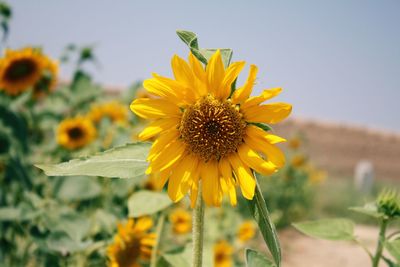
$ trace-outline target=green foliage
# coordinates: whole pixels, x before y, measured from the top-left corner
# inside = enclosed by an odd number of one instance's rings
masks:
[[[181,30],[177,30],[177,34],[180,38],[189,48],[193,55],[206,65],[211,56],[219,49],[200,49],[198,43],[197,35],[194,33],[189,31]],[[223,62],[226,67],[229,66],[233,53],[232,49],[220,48],[219,48]]]
[[[322,219],[317,221],[310,221],[299,223],[292,224],[296,229],[307,235],[317,238],[325,239],[330,240],[354,240],[354,224],[351,220],[345,219]]]
[[[51,176],[74,176],[78,175],[97,176],[108,177],[113,178],[117,177],[122,178],[142,178],[147,167],[146,159],[150,145],[149,143],[134,143],[111,149],[97,154],[93,156],[87,157],[80,159],[76,159],[66,162],[58,164],[50,164],[46,165],[42,164],[38,164],[35,166],[45,171],[46,175]]]
[[[262,235],[270,251],[277,266],[279,267],[281,263],[281,250],[278,238],[275,227],[270,218],[268,210],[259,185],[256,185],[255,195],[253,199],[248,201],[251,212],[258,225]]]
[[[245,250],[246,266],[249,267],[275,267],[276,265],[271,261],[264,255],[263,255],[259,252],[251,249],[247,249]]]
[[[168,195],[164,193],[154,192],[143,190],[144,191],[139,191],[131,195],[129,199],[128,198],[128,203],[129,217],[139,217],[147,215],[151,215],[162,210],[166,208],[172,204],[172,202],[168,196]]]
[[[386,242],[386,248],[399,264],[400,262],[400,239],[396,239],[398,240],[390,241]]]

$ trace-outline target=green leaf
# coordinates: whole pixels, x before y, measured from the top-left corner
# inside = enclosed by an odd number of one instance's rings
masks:
[[[273,128],[269,125],[264,123],[250,123],[264,130],[265,131],[271,131],[272,129]]]
[[[172,254],[172,253],[170,254],[165,254],[162,256],[166,262],[172,266],[186,267],[190,267],[190,265],[184,253],[176,253]]]
[[[35,166],[41,169],[49,176],[75,176],[79,175],[108,177],[131,178],[138,178],[143,176],[147,166],[146,158],[150,147],[150,143],[133,143],[111,149],[86,158],[76,159],[66,162],[58,164],[37,164]]]
[[[62,232],[57,232],[49,234],[51,235],[46,239],[46,244],[49,250],[57,251],[61,253],[63,255],[67,255],[68,253],[72,253],[84,250],[90,246],[92,242],[93,241],[87,241],[83,242],[74,240],[69,237],[66,233]]]
[[[249,267],[275,267],[276,265],[264,255],[259,252],[255,250],[249,249],[247,248],[245,251],[246,266]]]
[[[138,217],[146,215],[150,215],[155,213],[166,208],[167,207],[172,204],[172,202],[167,194],[159,192],[155,192],[143,190],[132,194],[128,200],[128,205],[129,217]]]
[[[199,59],[202,63],[207,64],[207,60],[202,54],[199,50],[197,35],[194,33],[189,31],[181,30],[177,30],[176,32],[177,34],[180,38],[189,48],[195,57]]]
[[[208,62],[209,60],[214,53],[219,49],[220,51],[222,60],[224,64],[225,68],[229,66],[233,54],[233,50],[228,48],[220,48],[216,49],[200,49],[200,53],[205,57]]]
[[[87,200],[99,196],[101,192],[101,187],[98,182],[94,179],[83,176],[78,177],[72,177],[68,179],[64,179],[56,195],[62,200],[71,201],[78,201]]]
[[[261,190],[257,182],[256,186],[254,198],[251,200],[246,200],[249,204],[251,212],[258,225],[262,235],[274,259],[276,265],[279,267],[281,263],[281,250],[276,230],[273,224],[271,219],[264,199]]]
[[[180,38],[189,48],[195,57],[199,59],[200,61],[206,65],[213,54],[219,49],[221,53],[222,60],[226,68],[227,67],[228,67],[232,58],[233,50],[227,48],[199,49],[198,40],[197,35],[194,33],[189,31],[183,30],[177,30],[176,32],[177,34]]]
[[[368,203],[366,204],[362,207],[350,207],[349,209],[356,212],[366,215],[376,218],[382,218],[386,216],[384,214],[379,212],[375,202],[371,202],[373,203]]]
[[[399,264],[400,262],[400,239],[398,239],[393,241],[387,242],[385,244],[386,248],[389,252],[396,260]]]
[[[4,207],[0,208],[0,221],[15,221],[21,218],[21,211],[19,208],[9,207]]]
[[[340,219],[323,219],[315,221],[309,221],[293,224],[294,227],[301,232],[312,237],[329,240],[354,240],[354,224],[351,220],[338,218]]]

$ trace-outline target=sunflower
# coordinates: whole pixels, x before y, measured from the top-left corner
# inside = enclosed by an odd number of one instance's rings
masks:
[[[231,257],[233,253],[233,248],[227,241],[221,240],[223,241],[220,241],[214,245],[214,267],[228,267],[232,266],[232,259]]]
[[[138,135],[141,140],[155,139],[148,156],[149,166],[145,173],[160,173],[160,178],[164,184],[168,180],[168,194],[175,203],[183,198],[185,194],[190,193],[193,207],[196,201],[199,183],[202,182],[202,197],[208,206],[220,206],[224,194],[229,194],[231,205],[237,205],[235,184],[240,186],[244,198],[253,199],[256,183],[252,170],[268,176],[283,166],[285,161],[284,154],[274,144],[285,141],[285,139],[267,132],[259,127],[263,123],[276,123],[286,118],[291,112],[291,105],[283,103],[260,104],[279,94],[282,90],[278,88],[264,90],[260,96],[250,97],[258,69],[255,65],[251,65],[249,75],[244,85],[231,93],[231,86],[244,66],[246,62],[235,62],[225,69],[219,49],[210,59],[206,68],[190,53],[188,63],[176,55],[172,59],[172,67],[175,79],[170,79],[153,73],[153,78],[145,80],[143,84],[146,90],[158,98],[142,98],[134,100],[129,108],[140,117],[153,121]]]
[[[240,225],[238,230],[237,233],[237,237],[241,242],[245,242],[251,239],[255,236],[256,230],[252,221],[245,221]]]
[[[175,209],[170,215],[170,220],[172,224],[173,228],[173,231],[178,234],[185,234],[190,232],[192,228],[192,219],[191,214],[187,211],[183,209]]]
[[[6,50],[4,56],[0,60],[0,90],[4,90],[8,95],[17,95],[33,86],[41,79],[44,68],[47,62],[39,50],[31,47],[30,47],[19,50]]]
[[[57,132],[57,142],[62,146],[69,149],[77,149],[82,147],[88,144],[93,141],[96,135],[96,129],[91,121],[85,117],[78,116],[78,117],[66,119],[62,121],[58,127]]]
[[[98,123],[104,118],[108,118],[109,119],[113,122],[122,124],[126,123],[126,122],[128,118],[128,110],[126,106],[114,101],[111,102],[105,103],[92,106],[88,116],[93,122]]]
[[[151,255],[152,248],[155,244],[155,240],[156,236],[155,233],[148,233],[153,224],[151,218],[147,217],[141,217],[135,223],[134,219],[129,219],[125,225],[119,224],[118,227],[118,232],[114,238],[114,243],[107,248],[107,255],[109,259],[109,267],[141,267],[140,260],[148,260]]]
[[[38,99],[46,95],[51,92],[55,89],[57,83],[58,69],[58,62],[53,60],[48,57],[44,55],[42,55],[44,62],[43,72],[41,77],[39,81],[34,85],[33,90],[33,95],[35,99]]]

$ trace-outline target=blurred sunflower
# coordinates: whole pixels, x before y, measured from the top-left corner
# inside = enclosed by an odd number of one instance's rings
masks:
[[[127,122],[128,116],[128,110],[126,106],[114,101],[106,103],[105,103],[92,106],[88,116],[93,122],[98,123],[104,118],[107,118],[113,122],[123,124]]]
[[[227,241],[221,240],[223,241],[220,241],[214,245],[214,267],[228,267],[232,266],[232,259],[231,257],[233,253],[233,248]]]
[[[66,119],[61,122],[58,127],[57,132],[57,142],[62,146],[69,149],[77,149],[82,147],[88,144],[93,141],[96,136],[96,129],[93,124],[91,120],[90,120],[85,117],[78,116],[78,117]]]
[[[293,156],[291,160],[291,164],[295,167],[299,168],[303,166],[307,163],[307,157],[305,155],[301,154],[297,154]]]
[[[268,176],[275,172],[284,165],[285,159],[284,154],[274,144],[285,141],[285,139],[269,133],[258,127],[255,123],[276,123],[286,118],[291,112],[291,105],[283,103],[260,104],[282,92],[280,88],[264,90],[260,96],[250,97],[258,69],[255,65],[250,65],[250,73],[244,85],[231,94],[231,86],[245,65],[245,62],[235,62],[225,69],[219,49],[210,59],[205,69],[200,61],[190,54],[188,63],[178,56],[172,57],[172,67],[175,79],[170,79],[153,73],[153,78],[143,81],[145,89],[158,98],[142,98],[134,100],[130,106],[132,111],[139,116],[153,121],[139,135],[141,141],[156,137],[148,157],[150,163],[146,173],[159,173],[163,184],[169,179],[168,194],[173,201],[177,202],[190,192],[193,206],[196,201],[199,181],[202,180],[202,196],[207,205],[220,206],[223,194],[229,194],[231,205],[237,205],[235,184],[240,186],[243,196],[248,199],[253,199],[256,182],[252,170]]]
[[[44,67],[43,66],[44,71],[39,81],[34,85],[33,90],[33,95],[35,99],[38,99],[46,95],[51,92],[55,89],[57,83],[58,71],[58,62],[55,61],[44,55],[42,55],[45,62]]]
[[[44,70],[48,61],[47,57],[42,54],[39,49],[37,49],[30,47],[29,47],[18,50],[13,50],[7,49],[0,61],[0,90],[4,90],[8,95],[17,95],[31,87],[33,87],[41,78]]]
[[[245,242],[251,239],[255,236],[256,230],[256,229],[252,221],[245,221],[240,225],[238,230],[237,233],[237,237],[241,242]]]
[[[192,219],[191,214],[187,211],[183,209],[175,209],[170,215],[170,223],[171,221],[173,227],[173,231],[178,234],[185,234],[190,232],[192,228]]]
[[[114,243],[107,248],[107,255],[109,259],[109,267],[141,267],[140,260],[148,260],[151,256],[152,248],[155,244],[156,233],[147,233],[153,225],[152,219],[148,217],[141,217],[135,223],[134,219],[129,219],[126,225],[118,224],[118,232],[114,238]]]
[[[148,175],[144,185],[144,188],[148,190],[155,191],[161,191],[163,188],[164,184],[161,184],[161,180],[159,178],[159,173],[156,173]]]

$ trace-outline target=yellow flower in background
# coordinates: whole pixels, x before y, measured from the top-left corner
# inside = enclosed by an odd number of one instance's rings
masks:
[[[46,69],[52,70],[48,63],[52,61],[40,52],[40,50],[30,47],[17,50],[13,50],[7,49],[0,61],[0,90],[4,90],[8,95],[17,95],[32,87],[40,81]]]
[[[304,166],[306,164],[307,160],[308,159],[304,156],[306,155],[301,154],[297,154],[296,156],[295,154],[291,160],[291,163],[293,166],[298,168]]]
[[[127,122],[128,118],[128,110],[126,106],[122,104],[115,101],[94,105],[92,106],[88,116],[93,122],[98,123],[104,118],[109,118],[112,122],[117,123],[123,124]]]
[[[82,147],[90,143],[95,139],[96,135],[96,129],[93,124],[91,120],[90,120],[85,117],[78,116],[78,117],[66,119],[62,121],[58,127],[57,132],[57,142],[62,146],[68,149],[77,149]]]
[[[301,140],[299,136],[296,136],[288,140],[288,144],[289,148],[294,149],[292,150],[297,150],[301,145]]]
[[[222,240],[224,241],[220,241],[214,245],[214,267],[229,267],[233,265],[232,262],[233,247],[226,241]]]
[[[237,237],[241,242],[245,242],[251,239],[255,236],[256,232],[256,229],[252,221],[244,221],[240,226],[237,232]]]
[[[308,171],[309,176],[309,180],[311,184],[319,184],[325,181],[327,175],[326,171],[318,169],[312,165],[308,165],[306,168],[307,173]]]
[[[34,98],[38,99],[46,95],[54,90],[57,84],[57,79],[59,70],[58,67],[58,62],[55,61],[43,55],[44,65],[43,70],[44,68],[44,72],[42,75],[41,79],[34,85],[33,90],[33,94]]]
[[[170,213],[170,222],[172,223],[173,231],[178,234],[185,234],[190,232],[192,228],[192,219],[191,214],[187,211],[183,209],[176,209]]]
[[[231,86],[245,65],[245,62],[235,62],[225,69],[219,49],[211,58],[206,68],[190,53],[188,63],[178,56],[172,57],[172,67],[175,79],[171,79],[154,74],[152,78],[144,81],[144,88],[157,98],[142,98],[134,100],[131,105],[131,110],[141,117],[152,121],[139,135],[140,140],[156,139],[152,146],[148,158],[150,162],[146,174],[159,173],[163,185],[168,181],[168,194],[175,203],[190,193],[193,206],[196,201],[199,181],[202,181],[202,196],[207,205],[220,206],[224,194],[229,194],[231,205],[236,205],[236,184],[240,187],[244,198],[253,199],[256,182],[252,170],[268,176],[283,166],[285,162],[284,154],[274,145],[286,139],[269,133],[258,127],[253,123],[279,123],[291,113],[291,105],[284,103],[261,104],[281,93],[281,88],[264,90],[259,96],[250,97],[258,70],[255,65],[250,65],[250,72],[246,82],[231,95]]]
[[[156,234],[148,232],[153,225],[152,219],[148,217],[141,217],[135,223],[134,219],[129,219],[126,225],[118,224],[118,232],[114,238],[114,243],[107,248],[107,255],[109,259],[109,267],[138,267],[142,266],[140,263],[141,259],[147,261],[151,256],[152,249],[156,241]]]
[[[152,191],[160,191],[163,189],[164,185],[164,184],[161,183],[161,179],[159,179],[159,173],[156,173],[148,175],[144,185],[144,188]]]

